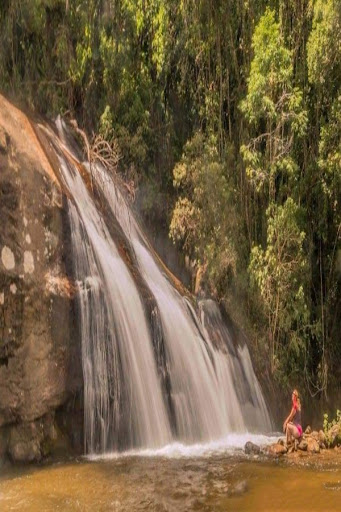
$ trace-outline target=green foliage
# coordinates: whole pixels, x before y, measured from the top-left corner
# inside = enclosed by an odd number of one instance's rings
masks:
[[[311,104],[311,135],[309,140],[313,172],[306,186],[312,191],[311,200],[308,204],[308,213],[311,220],[316,259],[312,259],[312,280],[321,284],[313,291],[314,304],[313,313],[320,321],[321,327],[317,342],[320,358],[318,373],[329,374],[329,380],[340,380],[339,366],[334,363],[340,356],[341,345],[337,333],[340,328],[340,308],[339,303],[341,276],[337,261],[340,247],[341,221],[340,196],[341,189],[340,146],[340,105],[341,89],[340,85],[341,61],[341,0],[316,0],[313,5],[313,21],[307,44],[307,58],[310,100]],[[336,369],[331,372],[331,367]]]
[[[332,93],[335,88],[339,88],[339,81],[341,66],[341,4],[340,0],[316,0],[314,3],[314,13],[312,29],[308,42],[307,53],[308,75],[310,82],[328,90],[329,94]]]
[[[331,106],[328,122],[322,122],[319,149],[319,157],[318,164],[321,171],[322,188],[330,207],[335,215],[335,220],[338,225],[341,221],[341,207],[340,203],[341,193],[341,95],[336,98]]]
[[[196,261],[198,267],[207,267],[209,276],[213,285],[221,290],[228,285],[236,274],[237,261],[236,238],[236,231],[238,224],[233,202],[232,190],[228,183],[225,166],[220,162],[214,141],[205,139],[201,133],[197,133],[186,145],[182,159],[174,168],[174,186],[182,192],[175,206],[170,226],[170,234],[174,241],[180,241],[192,260]]]
[[[252,42],[252,46],[254,53],[248,80],[248,90],[246,98],[241,102],[240,107],[255,134],[249,143],[241,145],[241,152],[246,165],[246,171],[250,180],[255,184],[258,190],[268,184],[271,201],[275,198],[275,181],[278,174],[293,174],[297,169],[297,165],[291,153],[294,136],[302,136],[305,131],[307,120],[307,115],[302,102],[302,91],[293,85],[293,72],[292,53],[285,45],[274,11],[268,8],[260,20],[255,30]]]
[[[323,426],[323,430],[326,437],[327,446],[330,447],[332,443],[332,440],[330,436],[330,431],[334,426],[339,425],[340,431],[338,432],[341,432],[341,410],[337,409],[335,418],[329,421],[329,416],[326,412],[324,415]],[[340,438],[340,433],[339,436]]]
[[[290,82],[292,75],[292,68],[291,53],[284,45],[283,37],[281,36],[279,23],[275,20],[275,12],[268,8],[260,20],[255,30],[252,42],[252,46],[254,55],[251,65],[250,75],[248,81],[248,95],[246,100],[242,104],[242,108],[245,112],[247,117],[252,123],[256,123],[263,117],[272,119],[276,119],[276,101],[277,97]]]
[[[207,286],[225,300],[233,297],[243,315],[254,319],[254,336],[258,341],[259,359],[268,360],[277,377],[285,384],[294,375],[302,376],[313,393],[322,392],[341,379],[340,245],[341,105],[341,0],[294,1],[236,0],[3,0],[0,11],[0,91],[52,117],[68,112],[91,135],[94,131],[110,142],[115,138],[120,147],[120,165],[127,176],[137,176],[140,190],[138,201],[144,213],[170,227],[171,237],[180,243],[199,271],[206,269]]]
[[[279,364],[285,367],[291,358],[298,360],[302,359],[305,351],[306,335],[305,329],[309,320],[309,316],[304,292],[305,282],[305,275],[307,264],[304,254],[303,245],[305,234],[299,227],[298,223],[299,209],[290,197],[283,206],[271,205],[267,211],[268,224],[266,249],[264,250],[259,246],[254,246],[251,252],[249,270],[252,284],[258,288],[268,321],[271,364],[273,372]]]

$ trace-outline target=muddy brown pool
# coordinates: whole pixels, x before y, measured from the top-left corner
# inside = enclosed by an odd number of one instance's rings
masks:
[[[94,512],[169,511],[180,512],[185,511],[337,511],[341,511],[341,472],[340,457],[323,460],[304,461],[298,466],[287,461],[251,459],[241,456],[218,455],[192,458],[140,457],[125,457],[114,459],[90,461],[83,459],[43,466],[18,469],[8,469],[0,474],[0,512],[18,511],[29,512],[75,511]]]

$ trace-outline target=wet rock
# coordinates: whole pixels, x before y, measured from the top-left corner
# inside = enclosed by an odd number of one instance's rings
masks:
[[[65,291],[71,290],[72,270],[70,258],[70,231],[61,188],[50,164],[27,118],[0,95],[0,218],[7,220],[0,223],[0,445],[3,432],[11,432],[5,450],[14,461],[40,460],[41,446],[34,428],[28,427],[47,414],[59,409],[82,389],[81,348],[75,317],[75,296]]]
[[[245,444],[244,448],[244,452],[247,454],[252,454],[257,455],[259,454],[261,450],[259,446],[255,444],[250,441],[249,441]]]
[[[325,434],[321,429],[318,433],[318,439],[320,446],[321,447],[325,445],[326,443],[326,438]]]
[[[291,454],[291,453],[295,452],[295,444],[291,444],[288,448],[287,446],[287,454]]]
[[[11,458],[13,462],[38,462],[41,460],[42,456],[40,449],[40,444],[32,439],[30,440],[26,440],[22,442],[18,442],[11,446],[9,452]]]
[[[5,458],[7,450],[8,440],[8,434],[7,429],[0,429],[0,467],[1,465],[1,460],[2,462]]]
[[[285,442],[283,438],[279,438],[277,442],[277,444],[281,444],[279,445],[285,446]]]
[[[311,453],[320,453],[320,447],[318,441],[312,437],[308,437],[310,438],[307,438],[307,451]]]
[[[307,435],[311,434],[312,431],[310,426],[306,426],[308,427],[306,428],[304,433]]]
[[[9,137],[5,130],[0,126],[0,152],[1,152],[5,153],[7,150],[9,140]]]
[[[305,451],[307,451],[308,445],[308,443],[306,439],[302,439],[298,445],[298,450]]]
[[[40,443],[43,436],[40,427],[33,422],[31,423],[23,424],[11,428],[8,446],[8,452],[13,462],[32,462],[41,460],[41,454]]]
[[[70,453],[70,446],[67,438],[62,435],[56,424],[54,414],[48,414],[43,417],[35,421],[22,423],[8,427],[8,440],[6,449],[8,455],[13,462],[38,462],[44,457],[54,454],[61,454]]]
[[[312,437],[317,440],[319,440],[319,432],[315,431],[312,431],[311,436]]]
[[[268,451],[269,454],[275,456],[280,456],[285,454],[286,452],[287,454],[287,448],[280,444],[276,443],[274,444],[269,446]]]

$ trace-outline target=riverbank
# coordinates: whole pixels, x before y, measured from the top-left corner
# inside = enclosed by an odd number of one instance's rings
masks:
[[[334,449],[330,449],[322,450],[319,454],[315,454],[310,452],[306,452],[298,450],[294,452],[288,454],[282,459],[289,465],[294,465],[298,467],[309,467],[318,469],[320,468],[325,470],[333,468],[341,469],[341,447],[335,447]]]
[[[340,424],[335,424],[327,431],[314,431],[308,426],[300,439],[294,441],[287,445],[285,437],[280,437],[275,443],[268,443],[262,446],[255,444],[251,441],[247,442],[244,447],[244,454],[258,457],[261,456],[270,458],[282,458],[293,464],[306,466],[308,464],[314,465],[316,462],[320,465],[329,464],[341,466],[341,428]]]

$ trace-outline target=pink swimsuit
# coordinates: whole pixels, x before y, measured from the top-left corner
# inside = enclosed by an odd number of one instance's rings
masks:
[[[295,415],[293,421],[293,422],[297,429],[301,438],[303,431],[301,424],[301,412],[298,408],[297,403],[294,403],[293,408],[294,406],[295,411]]]

